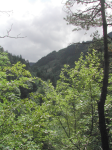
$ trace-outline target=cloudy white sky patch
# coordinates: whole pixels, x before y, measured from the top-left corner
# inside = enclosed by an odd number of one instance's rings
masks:
[[[0,28],[0,36],[6,35],[8,30],[10,29],[12,24],[13,24],[12,29],[10,33],[10,36],[18,36],[16,35],[20,34],[20,36],[25,37],[26,35],[26,38],[14,39],[6,38],[0,39],[0,44],[4,49],[13,54],[18,55],[22,55],[22,57],[31,62],[35,62],[37,61],[42,57],[55,50],[57,51],[69,45],[69,43],[90,40],[90,38],[89,34],[84,35],[85,31],[72,32],[74,26],[70,25],[67,25],[67,22],[63,19],[66,15],[66,14],[63,10],[64,2],[64,0],[62,4],[62,0],[0,0],[1,7],[1,11],[5,11],[12,10],[13,12],[14,13],[10,13],[10,16],[6,14],[0,13],[0,21],[1,19]],[[92,33],[93,29],[88,32],[88,33]],[[102,32],[102,30],[99,31]]]

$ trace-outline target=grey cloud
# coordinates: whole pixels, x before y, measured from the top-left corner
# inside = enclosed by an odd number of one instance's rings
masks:
[[[7,29],[13,22],[13,27],[11,32],[10,34],[15,36],[20,33],[22,34],[19,36],[27,36],[26,38],[20,39],[16,39],[18,40],[8,38],[6,39],[2,39],[1,42],[1,46],[3,46],[5,50],[7,50],[12,53],[18,55],[22,54],[20,55],[24,56],[22,57],[32,62],[35,62],[52,51],[54,50],[58,51],[58,50],[63,48],[67,46],[69,43],[83,41],[90,39],[89,34],[88,35],[84,35],[85,31],[73,32],[72,31],[72,30],[74,27],[70,25],[68,27],[63,19],[63,16],[64,18],[66,14],[62,11],[62,8],[56,7],[54,8],[49,6],[45,8],[41,15],[41,17],[36,16],[36,13],[32,20],[22,20],[10,19],[7,23]]]

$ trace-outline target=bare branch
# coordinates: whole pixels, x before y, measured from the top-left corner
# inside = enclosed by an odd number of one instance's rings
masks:
[[[9,16],[11,15],[9,14],[14,12],[11,10],[9,11],[0,11],[0,13],[7,14]]]
[[[22,37],[17,36],[15,37],[6,35],[2,37],[0,35],[0,38],[5,38],[5,37],[17,39],[20,38],[26,38],[28,36]]]
[[[19,34],[16,36],[11,36],[9,35],[12,29],[13,24],[12,24],[10,29],[8,30],[7,31],[7,35],[3,36],[0,36],[0,38],[7,38],[5,37],[17,39],[20,38],[26,38],[28,36],[23,37],[19,36],[21,34]]]
[[[112,22],[111,24],[107,24],[107,26],[112,26]]]

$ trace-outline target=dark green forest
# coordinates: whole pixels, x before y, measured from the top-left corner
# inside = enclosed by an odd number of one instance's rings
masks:
[[[111,3],[107,5],[106,1],[99,0],[98,5],[94,7],[89,7],[84,11],[82,10],[76,13],[71,13],[70,8],[74,5],[74,1],[68,0],[65,5],[68,10],[66,20],[70,24],[79,26],[83,29],[89,30],[89,28],[98,26],[103,28],[103,36],[98,38],[97,33],[93,35],[93,39],[91,41],[87,41],[80,43],[74,43],[65,48],[58,51],[59,52],[54,51],[34,63],[27,61],[20,56],[16,56],[5,51],[1,45],[0,50],[0,150],[112,150],[112,31],[107,35],[107,27],[110,23],[112,17],[104,11],[111,6]],[[97,3],[94,0],[89,2],[86,1],[76,0],[77,3],[86,4]],[[109,23],[106,22],[106,18]]]
[[[22,150],[30,149],[47,150],[72,149],[76,149],[101,150],[101,140],[99,128],[98,111],[98,107],[97,105],[101,91],[103,74],[103,63],[104,61],[102,56],[103,54],[101,45],[102,41],[100,41],[100,45],[97,43],[89,43],[87,42],[76,45],[71,45],[64,49],[60,50],[57,52],[54,51],[41,59],[36,63],[32,65],[27,61],[20,56],[14,56],[4,51],[1,46],[0,53],[0,96],[0,134],[0,149],[6,150],[7,149],[24,149]],[[112,74],[110,70],[109,79],[108,94],[106,103],[105,104],[105,110],[106,122],[109,138],[110,144],[111,149],[112,147],[112,143],[111,145],[112,137],[111,138],[112,130],[112,84]],[[109,47],[111,52],[112,45],[110,41]],[[92,49],[94,46],[97,50]],[[55,77],[55,82],[53,78],[53,77]],[[110,65],[111,67],[111,60]]]

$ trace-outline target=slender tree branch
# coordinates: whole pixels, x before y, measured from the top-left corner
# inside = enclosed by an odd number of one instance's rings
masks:
[[[91,89],[92,91],[91,86],[91,81],[90,84],[90,91],[91,103],[91,109],[92,107],[91,113],[92,115],[91,120],[92,124],[91,127],[90,136],[91,136],[93,129],[93,113],[94,115],[93,108],[93,102],[92,97],[92,93]]]
[[[108,26],[112,26],[112,23],[108,24],[106,25]]]
[[[10,11],[0,11],[0,13],[7,14],[9,16],[11,15],[9,14],[14,12],[12,10]]]
[[[66,119],[69,132],[69,138],[70,136],[70,130],[68,117],[67,112],[66,110],[66,116],[65,117]]]
[[[0,36],[0,38],[7,38],[5,37],[17,39],[20,38],[26,38],[26,35],[25,37],[21,37],[19,33],[17,36],[11,36],[9,35],[12,29],[13,24],[12,24],[10,29],[8,30],[7,31],[7,35],[4,36]]]
[[[67,136],[69,140],[73,145],[77,147],[77,149],[81,150],[80,149],[74,142],[73,144],[73,142],[70,138],[66,130],[61,121],[59,117],[58,118],[58,119],[61,125]]]
[[[17,39],[20,38],[26,38],[26,36],[24,37],[20,36],[20,34],[19,34],[16,36],[11,36],[9,35],[12,29],[13,24],[12,24],[10,29],[8,31],[7,29],[7,34],[3,36],[0,36],[0,38],[7,38],[5,37]],[[0,11],[0,13],[3,13],[8,15],[9,17],[11,12],[12,13],[13,13],[12,9],[11,11]]]

